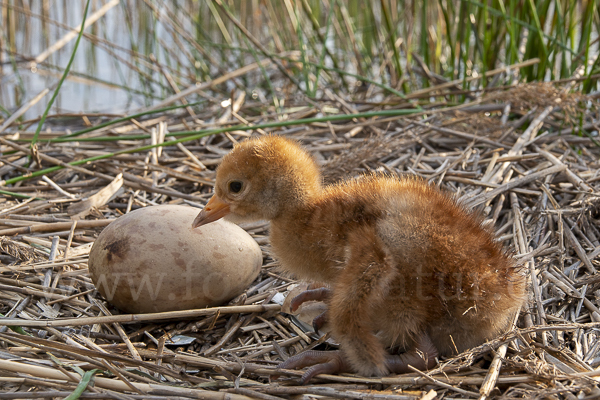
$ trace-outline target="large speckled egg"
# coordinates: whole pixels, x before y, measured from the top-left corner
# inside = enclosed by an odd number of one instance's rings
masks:
[[[198,212],[196,208],[173,205],[164,205],[139,209],[118,218],[103,230],[92,247],[89,258],[89,269],[92,280],[101,294],[112,304],[123,311],[130,313],[164,312],[218,306],[241,294],[257,277],[262,264],[261,250],[253,238],[237,225],[221,220],[193,229],[191,225]]]

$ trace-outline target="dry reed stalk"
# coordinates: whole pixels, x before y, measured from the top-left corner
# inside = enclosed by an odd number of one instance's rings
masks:
[[[97,293],[86,269],[91,244],[106,224],[134,208],[167,203],[200,206],[211,196],[215,165],[240,137],[233,132],[184,143],[168,144],[153,153],[152,164],[146,164],[148,149],[49,173],[50,183],[39,177],[6,190],[45,198],[20,201],[10,197],[0,198],[0,234],[15,236],[3,239],[0,270],[0,308],[7,318],[0,319],[1,332],[9,325],[23,333],[0,332],[0,358],[16,357],[0,363],[0,369],[15,371],[14,381],[0,380],[2,388],[32,388],[43,396],[48,386],[34,383],[35,376],[55,379],[57,390],[73,390],[74,386],[61,371],[48,367],[47,352],[57,356],[64,365],[79,365],[85,370],[96,368],[111,372],[112,378],[95,378],[123,396],[165,396],[187,398],[207,395],[211,398],[283,398],[300,394],[344,398],[418,398],[436,395],[487,397],[517,389],[593,393],[595,369],[600,365],[598,279],[595,272],[600,267],[599,185],[600,151],[589,138],[553,136],[562,131],[563,115],[551,98],[513,115],[503,123],[507,104],[515,104],[508,90],[499,102],[481,97],[476,105],[426,110],[420,115],[371,118],[280,128],[262,128],[265,134],[283,134],[300,140],[322,165],[328,182],[366,172],[419,175],[460,197],[470,207],[479,207],[484,218],[495,227],[503,243],[518,254],[515,261],[531,274],[532,301],[522,313],[520,327],[482,346],[443,361],[432,372],[375,378],[346,375],[323,375],[305,388],[294,384],[303,371],[276,370],[275,366],[282,360],[305,349],[330,346],[281,311],[275,300],[288,294],[294,280],[279,275],[269,253],[267,223],[248,224],[244,228],[261,244],[265,261],[261,275],[241,297],[220,308],[122,316]],[[242,120],[256,126],[276,116],[257,113],[241,99],[233,113],[219,108],[171,113],[140,118],[119,127],[133,134],[155,131],[158,144],[161,132],[236,125]],[[81,141],[78,147],[49,142],[37,151],[42,165],[63,165],[73,160],[139,147],[143,139],[96,143]],[[112,200],[95,202],[87,215],[75,223],[67,211],[74,198],[88,198],[123,173],[122,189]],[[14,155],[2,156],[2,179],[21,174],[30,148],[2,138],[2,151],[15,150]],[[351,112],[390,107],[388,102],[365,104],[333,94],[327,105]],[[320,111],[309,104],[293,115],[304,118]],[[473,127],[502,126],[485,134]],[[277,387],[265,385],[272,376],[280,376]],[[184,345],[171,343],[171,338],[187,340]],[[76,380],[80,376],[66,368],[60,367]],[[411,389],[400,393],[395,389],[401,385]],[[222,121],[204,123],[214,115]],[[492,350],[497,353],[493,359],[486,355]],[[98,135],[92,131],[81,138]]]

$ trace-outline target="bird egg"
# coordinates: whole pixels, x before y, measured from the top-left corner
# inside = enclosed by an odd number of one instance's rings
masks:
[[[258,276],[262,263],[262,253],[256,241],[241,228],[234,224],[221,220],[194,229],[190,226],[198,212],[196,208],[174,205],[163,205],[138,209],[118,218],[103,230],[92,247],[89,258],[89,269],[92,280],[101,294],[112,304],[121,310],[130,313],[164,312],[217,306],[225,303],[243,292]]]

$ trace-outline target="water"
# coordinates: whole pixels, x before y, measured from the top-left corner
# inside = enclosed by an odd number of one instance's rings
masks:
[[[130,110],[149,105],[161,99],[166,93],[166,89],[142,77],[137,68],[156,79],[157,72],[130,54],[134,49],[142,54],[150,53],[154,45],[159,51],[156,55],[160,62],[164,55],[156,45],[156,38],[167,46],[172,45],[172,38],[159,23],[155,28],[155,36],[148,37],[146,28],[153,22],[150,8],[137,6],[131,9],[130,4],[118,4],[110,9],[106,14],[84,32],[94,34],[98,39],[82,38],[69,75],[63,84],[50,113],[57,114],[86,112],[123,114]],[[80,27],[85,1],[31,1],[29,10],[20,2],[12,9],[8,8],[7,2],[0,2],[5,28],[1,29],[3,48],[15,50],[12,58],[6,51],[1,53],[2,70],[0,76],[0,105],[12,113],[44,89],[52,87],[57,83],[74,49],[76,37],[37,66],[31,61],[69,32],[61,23],[69,27]],[[25,114],[26,119],[41,115],[52,95],[52,91]],[[88,17],[108,2],[91,1]],[[185,80],[180,76],[175,76],[178,81]],[[134,18],[127,18],[126,13],[130,13]],[[133,22],[128,26],[127,20]]]

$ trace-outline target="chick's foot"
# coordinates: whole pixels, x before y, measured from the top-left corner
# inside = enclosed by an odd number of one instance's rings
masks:
[[[386,358],[386,363],[390,371],[390,372],[399,374],[404,373],[413,372],[409,365],[419,370],[425,371],[434,367],[437,363],[436,358],[438,355],[438,350],[432,342],[427,334],[423,334],[419,339],[414,349],[398,355],[388,355]]]
[[[284,362],[277,366],[278,369],[295,369],[310,366],[303,375],[300,380],[300,384],[305,384],[318,374],[333,374],[352,371],[344,359],[340,351],[321,351],[309,350],[289,358]]]

